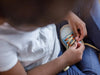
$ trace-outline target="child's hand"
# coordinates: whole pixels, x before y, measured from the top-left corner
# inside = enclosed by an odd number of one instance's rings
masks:
[[[74,64],[78,62],[82,59],[83,52],[85,48],[84,44],[83,43],[79,43],[75,42],[75,44],[66,51],[63,55],[64,57],[65,55],[67,59],[65,59],[67,62],[69,66]]]
[[[76,38],[77,36],[77,39],[75,40],[79,41],[83,39],[87,34],[86,26],[84,22],[76,15],[72,12],[69,12],[68,16],[64,19],[67,20],[69,24],[70,24],[73,31],[75,35]]]

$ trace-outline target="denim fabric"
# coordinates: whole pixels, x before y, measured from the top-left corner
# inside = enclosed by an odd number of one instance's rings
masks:
[[[86,46],[85,50],[83,54],[83,59],[78,63],[72,66],[65,72],[61,72],[57,75],[100,75],[100,66],[97,54],[96,54],[95,50],[87,46]],[[60,54],[62,54],[61,52]]]

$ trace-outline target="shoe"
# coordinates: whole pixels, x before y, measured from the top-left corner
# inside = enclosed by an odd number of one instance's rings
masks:
[[[62,43],[66,48],[67,49],[75,43],[75,38],[73,34],[73,32],[69,24],[67,24],[63,26],[60,30],[60,38]]]
[[[76,42],[74,41],[76,41],[74,36],[73,33],[73,32],[69,24],[67,24],[63,26],[60,30],[60,39],[62,43],[66,48],[66,50]],[[91,44],[87,43],[85,43],[82,41],[79,42],[84,43],[84,45],[88,46],[99,52],[100,52],[100,50],[100,49],[99,49]],[[68,66],[63,70],[65,71],[69,69],[69,66]],[[99,62],[100,60],[100,53],[99,54]]]

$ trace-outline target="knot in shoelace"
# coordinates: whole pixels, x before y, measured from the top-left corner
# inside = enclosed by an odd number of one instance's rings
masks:
[[[66,37],[65,35],[64,41],[63,39],[65,46],[66,44],[67,49],[74,44],[76,40],[75,39],[73,33],[68,34]]]

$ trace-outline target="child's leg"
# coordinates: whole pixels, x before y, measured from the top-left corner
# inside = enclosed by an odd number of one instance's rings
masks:
[[[86,46],[85,50],[83,54],[83,58],[80,62],[75,65],[71,66],[66,72],[61,72],[57,75],[100,75],[100,71],[98,70],[100,70],[100,66],[98,58],[96,53],[95,50],[87,46]],[[60,55],[62,54],[61,52]]]
[[[61,72],[58,74],[56,75],[86,75],[83,73],[78,69],[76,65],[74,65],[72,66],[65,72]]]
[[[82,60],[77,64],[77,67],[84,73],[88,75],[100,75],[100,65],[97,54],[95,50],[87,46],[86,45],[85,51],[84,51]]]

